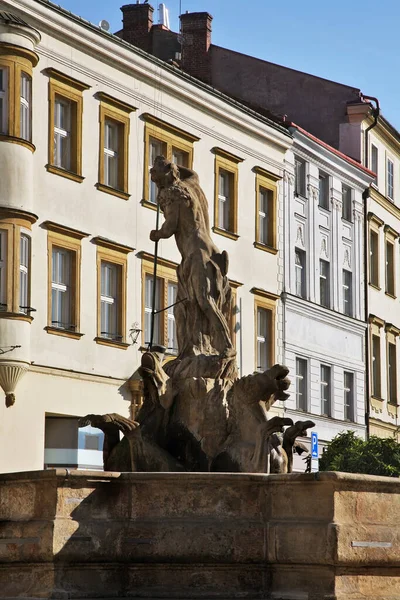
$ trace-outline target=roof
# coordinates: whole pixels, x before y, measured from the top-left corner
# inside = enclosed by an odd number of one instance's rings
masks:
[[[203,82],[188,74],[176,66],[169,64],[111,33],[106,31],[86,20],[61,7],[48,0],[33,0],[38,4],[45,6],[74,22],[115,43],[146,59],[162,68],[171,72],[176,76],[189,82],[195,86],[200,88],[250,116],[289,137],[292,137],[286,127],[255,111],[244,104],[219,91],[215,88]]]
[[[353,166],[361,170],[371,177],[373,178],[377,177],[375,173],[369,169],[365,167],[360,163],[354,159],[336,149],[307,131],[295,123],[293,122],[287,122],[287,127],[292,127],[296,129],[301,133],[310,139],[344,160]]]

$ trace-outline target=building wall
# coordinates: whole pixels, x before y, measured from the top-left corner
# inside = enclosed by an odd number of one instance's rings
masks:
[[[256,369],[255,344],[255,296],[250,290],[256,288],[276,297],[281,291],[277,254],[255,248],[255,166],[273,175],[280,203],[285,150],[291,145],[290,137],[264,120],[256,120],[220,97],[144,56],[123,43],[45,6],[25,0],[18,2],[11,0],[5,3],[10,10],[18,7],[18,14],[40,31],[39,62],[33,73],[33,139],[35,152],[15,144],[0,141],[0,151],[9,166],[0,194],[0,206],[11,203],[14,208],[32,211],[38,218],[32,226],[31,305],[35,310],[32,323],[0,318],[1,344],[19,345],[24,334],[22,346],[3,356],[3,361],[23,360],[28,370],[16,387],[16,404],[8,408],[0,404],[0,471],[40,469],[44,463],[45,415],[81,416],[88,413],[116,412],[129,417],[132,397],[127,381],[140,364],[139,345],[129,345],[128,331],[133,322],[143,322],[142,253],[153,254],[154,246],[149,239],[149,231],[154,228],[156,213],[144,201],[144,144],[146,123],[144,115],[148,114],[199,139],[193,143],[193,164],[209,202],[210,220],[214,225],[214,192],[215,146],[242,159],[238,166],[238,239],[212,233],[215,243],[230,256],[229,276],[237,283],[237,343],[239,364],[244,375]],[[51,334],[45,329],[48,324],[48,221],[81,232],[80,339]],[[83,84],[82,173],[84,179],[80,182],[49,172],[49,123],[48,110],[49,68],[59,71]],[[97,307],[96,240],[99,236],[127,248],[126,347],[97,344]],[[136,108],[129,116],[129,139],[128,198],[124,199],[97,189],[99,165],[99,91]],[[159,256],[170,263],[178,263],[180,258],[173,239],[159,241]],[[275,356],[281,356],[281,340],[275,335]],[[26,188],[33,192],[27,196],[17,192]],[[28,166],[17,178],[23,160]]]
[[[342,431],[350,429],[363,437],[365,433],[365,333],[363,248],[364,244],[363,219],[363,192],[371,179],[358,168],[300,133],[294,132],[294,147],[287,152],[284,194],[284,247],[285,267],[284,290],[284,361],[292,374],[291,396],[286,402],[285,411],[294,421],[308,419],[315,421],[321,449],[329,440]],[[302,410],[296,396],[299,384],[296,374],[296,358],[305,359],[307,363],[307,390],[306,410]],[[331,398],[329,415],[323,415],[321,397],[321,364],[331,368]],[[344,372],[353,373],[353,415],[351,419],[344,419]],[[329,263],[329,307],[321,306],[320,287],[320,259]],[[299,297],[300,291],[296,284],[295,250],[304,251],[306,272],[303,297]],[[344,314],[343,269],[352,274],[352,316]],[[342,218],[342,184],[352,189],[351,220]],[[300,158],[305,166],[305,195],[296,191],[295,162]],[[319,173],[328,177],[328,208],[322,208],[319,193]],[[304,468],[300,459],[295,462],[295,468]]]

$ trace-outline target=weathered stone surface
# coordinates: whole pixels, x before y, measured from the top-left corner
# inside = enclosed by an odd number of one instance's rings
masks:
[[[68,599],[129,597],[144,598],[204,599],[251,598],[298,600],[400,600],[400,523],[395,521],[400,495],[400,480],[333,473],[274,475],[207,473],[107,473],[60,470],[0,476],[0,598],[55,598]],[[19,498],[12,507],[8,505],[12,498]]]

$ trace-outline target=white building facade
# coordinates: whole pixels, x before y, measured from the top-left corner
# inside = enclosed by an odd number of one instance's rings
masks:
[[[363,194],[373,176],[353,161],[298,127],[293,127],[294,145],[287,155],[287,168],[285,173],[283,247],[284,266],[283,319],[284,360],[292,374],[291,396],[285,405],[285,414],[295,420],[311,419],[315,422],[321,451],[324,445],[342,430],[354,430],[360,437],[365,437],[365,380],[366,374],[365,351],[365,334],[367,326],[365,318],[364,229],[364,205]],[[297,459],[297,468],[304,468]]]
[[[155,226],[155,197],[148,170],[157,153],[196,170],[208,200],[213,237],[219,249],[228,251],[235,306],[231,324],[241,375],[263,369],[283,359],[281,333],[283,329],[278,303],[283,283],[283,264],[277,248],[283,231],[278,227],[278,208],[281,204],[285,154],[293,141],[288,131],[104,31],[43,0],[1,0],[0,12],[0,383],[6,401],[0,400],[0,472],[28,470],[61,465],[102,468],[101,437],[96,429],[78,432],[77,419],[84,414],[113,412],[132,417],[140,397],[140,383],[136,374],[142,351],[148,345],[153,279],[153,246],[148,235]],[[156,309],[168,309],[157,315],[154,342],[166,346],[168,355],[176,354],[173,312],[167,308],[174,300],[176,288],[175,270],[180,258],[173,239],[160,241],[156,289]]]

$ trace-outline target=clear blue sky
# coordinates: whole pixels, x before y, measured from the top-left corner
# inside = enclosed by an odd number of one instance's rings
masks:
[[[240,1],[236,0],[163,0],[170,12],[171,29],[179,30],[178,20],[180,1],[183,11],[208,11],[214,16],[212,42],[217,45],[360,88],[365,94],[378,97],[385,117],[400,130],[400,79],[399,75],[400,59],[399,27],[400,23],[400,0],[302,0],[283,0],[276,2],[269,0]],[[58,0],[62,7],[96,24],[103,18],[110,22],[112,33],[121,28],[121,6],[130,0]],[[150,1],[156,9],[159,3]]]

